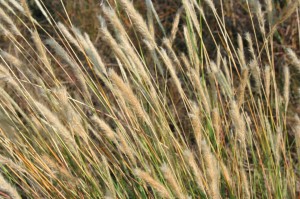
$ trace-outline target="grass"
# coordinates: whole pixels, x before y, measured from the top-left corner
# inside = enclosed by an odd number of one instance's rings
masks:
[[[100,5],[98,1],[86,0],[79,4],[68,1],[53,1],[57,9],[50,9],[49,1],[1,0],[0,5],[0,30],[1,34],[0,75],[0,197],[6,198],[220,198],[300,198],[300,152],[299,85],[300,60],[299,56],[300,36],[299,1],[235,1],[187,0],[175,1],[171,8],[172,18],[164,18],[164,12],[158,2],[149,0],[132,3],[128,0],[104,1]]]

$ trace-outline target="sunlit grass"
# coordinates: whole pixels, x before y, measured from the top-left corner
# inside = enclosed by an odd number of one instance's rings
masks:
[[[230,32],[224,19],[225,6],[230,6],[229,1],[216,4],[212,1],[182,0],[170,30],[164,28],[151,0],[145,0],[146,15],[141,15],[129,0],[105,2],[100,6],[101,12],[92,20],[98,20],[97,33],[91,36],[73,24],[64,4],[59,4],[65,12],[65,21],[57,22],[43,1],[35,0],[36,4],[44,18],[43,22],[35,18],[25,0],[0,1],[0,26],[1,38],[7,42],[1,49],[0,80],[0,196],[6,198],[244,198],[298,198],[300,190],[300,121],[297,111],[299,107],[299,47],[284,43],[278,48],[279,27],[299,11],[299,3],[293,0],[278,12],[276,1],[267,0],[261,4],[257,1],[240,1],[249,19],[249,32]],[[299,23],[293,30],[300,34]],[[277,56],[284,53],[284,58]]]

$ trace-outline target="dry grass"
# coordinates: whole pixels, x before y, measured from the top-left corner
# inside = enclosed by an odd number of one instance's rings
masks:
[[[9,198],[215,198],[300,198],[300,124],[299,120],[300,34],[299,1],[289,1],[280,4],[276,1],[207,1],[190,0],[174,1],[170,12],[174,14],[171,22],[167,22],[160,7],[160,2],[147,0],[141,3],[133,3],[129,0],[103,1],[100,6],[98,1],[87,0],[80,3],[55,1],[51,4],[46,1],[0,0],[0,30],[1,36],[0,67],[0,197]],[[48,5],[56,5],[58,9],[55,13]],[[87,14],[90,5],[95,5],[94,11]],[[242,20],[248,27],[238,28]],[[138,11],[137,6],[145,11],[145,15]],[[80,14],[73,14],[78,8]]]

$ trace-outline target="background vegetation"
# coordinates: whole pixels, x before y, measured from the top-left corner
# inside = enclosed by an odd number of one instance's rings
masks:
[[[299,115],[300,33],[299,0],[251,0],[229,1],[195,0],[147,0],[143,1],[113,0],[96,1],[92,0],[73,1],[65,0],[0,0],[0,192],[0,197],[7,198],[199,198],[300,198],[300,122]]]

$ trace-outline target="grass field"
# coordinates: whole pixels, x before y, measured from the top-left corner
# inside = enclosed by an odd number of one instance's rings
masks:
[[[0,0],[0,198],[12,199],[25,198],[93,198],[213,198],[284,198],[300,199],[300,0],[294,0],[151,0],[79,0]]]

